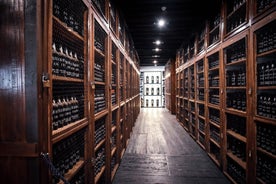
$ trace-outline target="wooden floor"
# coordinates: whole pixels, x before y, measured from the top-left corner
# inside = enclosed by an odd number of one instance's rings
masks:
[[[113,181],[113,184],[184,184],[221,184],[230,183],[218,168],[201,148],[178,123],[174,115],[171,115],[167,109],[161,108],[142,108],[132,133],[129,143],[118,170]]]

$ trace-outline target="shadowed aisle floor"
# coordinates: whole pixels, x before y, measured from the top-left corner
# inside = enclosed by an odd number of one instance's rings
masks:
[[[135,125],[127,148],[113,182],[113,184],[123,184],[127,183],[136,184],[197,184],[201,183],[220,184],[229,183],[229,182],[216,165],[210,160],[205,151],[201,149],[198,145],[178,123],[174,115],[171,115],[167,109],[161,108],[142,108]]]

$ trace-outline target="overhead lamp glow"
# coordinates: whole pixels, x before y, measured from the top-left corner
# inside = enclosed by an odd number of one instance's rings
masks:
[[[166,23],[164,19],[159,19],[158,21],[158,25],[159,27],[163,27],[165,24]]]
[[[157,48],[153,49],[157,52],[161,51],[161,49]]]
[[[153,62],[154,64],[158,63],[157,60],[154,60]]]
[[[158,55],[154,55],[151,57],[156,58],[161,57]]]
[[[160,45],[161,43],[161,41],[160,40],[156,40],[155,43],[156,45]]]

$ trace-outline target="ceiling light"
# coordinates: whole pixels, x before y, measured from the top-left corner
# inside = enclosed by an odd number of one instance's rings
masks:
[[[156,40],[154,43],[157,45],[160,45],[161,43],[161,41],[160,40]]]
[[[162,11],[166,11],[167,7],[166,6],[162,6],[161,9]]]
[[[165,24],[166,23],[164,19],[159,19],[158,21],[158,25],[159,27],[163,27]]]
[[[157,60],[154,60],[153,62],[154,64],[158,63]]]
[[[156,58],[161,57],[158,55],[154,55],[151,57]]]
[[[159,52],[157,51],[161,51],[161,49],[157,48],[155,48],[154,51]]]

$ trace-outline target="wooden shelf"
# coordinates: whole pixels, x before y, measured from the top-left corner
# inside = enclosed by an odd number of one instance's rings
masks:
[[[243,161],[235,155],[230,151],[227,151],[227,156],[228,156],[239,165],[244,169],[246,170],[246,162]]]
[[[96,53],[103,57],[105,57],[105,55],[102,51],[95,47],[94,49]]]
[[[276,49],[272,49],[274,50],[270,50],[256,55],[258,56],[256,57],[260,57],[264,56],[275,53],[276,51]]]
[[[98,149],[99,151],[99,148],[103,146],[106,140],[105,138],[99,142],[94,149],[95,153]]]
[[[254,120],[260,122],[268,124],[275,125],[276,127],[276,121],[270,118],[268,118],[261,116],[257,115],[253,117]]]
[[[260,178],[257,177],[256,179],[258,183],[262,184],[266,184],[266,182],[265,182]]]
[[[226,66],[230,66],[237,65],[245,64],[246,60],[246,58],[241,58],[243,59],[239,59],[239,60],[228,63],[226,63]]]
[[[64,178],[68,181],[70,181],[81,168],[83,168],[84,164],[84,162],[85,161],[81,160],[79,161],[74,165],[72,169],[71,169],[66,173],[64,174]],[[61,181],[57,184],[63,184],[63,182]]]
[[[259,147],[257,147],[257,151],[259,151],[273,159],[276,160],[276,155],[273,154]]]
[[[74,133],[87,126],[88,125],[88,121],[85,117],[84,119],[76,121],[56,130],[52,131],[52,142],[55,143]]]
[[[245,143],[247,143],[247,138],[231,130],[227,130],[227,134],[228,134],[237,139]]]
[[[257,90],[276,90],[276,86],[259,86],[258,85]]]
[[[111,152],[111,157],[113,157],[117,150],[117,149],[118,148],[114,147]]]
[[[232,183],[238,183],[225,171],[223,172],[231,182]]]
[[[73,82],[77,82],[82,83],[85,81],[82,79],[73,78],[69,77],[59,76],[53,75],[53,80],[60,81]]]
[[[241,116],[246,116],[246,112],[244,111],[239,110],[232,108],[226,108],[225,112],[236,115]]]
[[[210,137],[210,141],[219,148],[221,148],[220,144],[218,143]]]
[[[219,29],[220,24],[217,25],[210,30],[209,33],[210,34],[212,34],[215,30]]]
[[[201,131],[203,130],[198,129],[198,132],[205,136],[205,132]]]
[[[196,141],[203,150],[206,150],[205,146],[198,140]]]
[[[208,36],[213,35],[219,32],[219,41],[215,44],[206,48],[201,56],[196,56],[192,58],[185,57],[185,63],[181,64],[176,69],[182,76],[187,70],[189,75],[188,79],[190,79],[190,68],[195,67],[195,89],[204,91],[204,101],[196,100],[194,102],[203,104],[205,108],[204,116],[198,115],[198,109],[195,117],[197,122],[201,119],[206,120],[206,108],[213,108],[219,110],[221,125],[211,121],[205,123],[206,127],[204,132],[197,127],[195,129],[197,136],[206,134],[206,151],[210,151],[210,145],[215,149],[220,149],[221,163],[218,162],[230,181],[237,183],[226,171],[228,166],[227,159],[233,160],[233,164],[235,163],[245,170],[245,183],[264,183],[256,177],[257,161],[257,153],[266,155],[268,159],[275,160],[276,156],[258,147],[252,149],[252,145],[256,145],[257,125],[262,123],[267,125],[276,126],[275,119],[264,117],[257,114],[258,106],[258,94],[266,91],[273,96],[276,89],[276,85],[264,86],[258,86],[257,80],[258,76],[258,64],[265,63],[270,63],[276,51],[275,49],[261,53],[257,53],[259,44],[263,44],[261,40],[266,35],[271,35],[270,32],[274,30],[275,20],[275,7],[270,7],[268,11],[262,12],[261,15],[256,15],[256,6],[257,1],[247,1],[241,5],[227,15],[226,16],[228,5],[234,2],[223,1],[222,8],[219,13],[223,20],[215,27],[208,29],[208,23],[206,26],[205,46],[210,41]],[[247,154],[252,152],[252,158],[247,155],[245,156],[250,158],[244,161],[236,156],[231,152],[226,150],[227,144],[227,137],[236,139],[246,144],[245,150]],[[230,97],[225,93],[229,91],[242,91],[246,96],[246,106],[245,110],[240,110],[229,107],[226,99]],[[240,67],[244,67],[246,72],[246,81],[244,86],[227,86],[226,76],[228,71],[238,71]],[[232,123],[239,123],[239,118],[245,119],[246,129],[246,136],[241,135],[227,128],[228,116],[232,116],[237,119]],[[179,84],[184,81],[177,80],[178,97],[179,102],[183,99],[191,102],[190,95],[197,92],[192,92],[192,88],[189,83],[185,88]],[[220,129],[220,136],[221,140],[218,143],[210,137],[211,132],[206,129],[209,125]],[[218,73],[219,82],[219,86],[209,86],[209,74]],[[183,124],[188,124],[190,130],[193,125],[187,123],[190,118],[185,117],[181,119],[181,114],[177,114],[177,118],[184,122],[179,122],[189,134],[193,134]],[[219,92],[217,96],[219,100],[219,104],[211,104],[209,101],[210,95],[209,91]],[[246,57],[234,60],[229,57],[228,52],[236,54],[241,57],[244,53],[241,49],[245,49],[245,56]],[[233,30],[227,29],[220,30],[222,24],[228,26],[233,19]],[[198,81],[199,77],[203,77],[205,86],[199,86]],[[241,19],[235,23],[234,16],[242,12]],[[197,62],[202,59],[200,67],[204,66],[204,70],[198,71]],[[178,113],[182,113],[183,108],[182,104],[176,107]],[[186,113],[192,114],[190,108],[184,107]],[[216,65],[212,61],[219,61],[218,65],[211,68],[211,65]],[[212,160],[216,161],[215,156],[208,153]],[[183,98],[184,92],[188,92],[189,97]],[[247,91],[249,88],[252,93]],[[273,41],[273,35],[270,39]],[[195,142],[199,143],[199,139]]]
[[[111,131],[112,134],[116,129],[116,126],[112,126]]]
[[[95,121],[96,121],[108,114],[108,110],[106,109],[103,110],[95,114]]]
[[[220,162],[216,159],[215,155],[211,153],[208,153],[209,156],[214,162],[217,166],[220,166]]]
[[[219,70],[219,66],[214,67],[210,68],[207,70],[210,71]]]
[[[119,164],[116,164],[113,169],[111,173],[111,180],[112,182],[114,178],[119,166]]]
[[[94,84],[97,85],[106,85],[106,83],[104,82],[95,81]]]
[[[95,183],[98,183],[104,172],[105,172],[106,166],[103,166],[100,171],[95,177]]]
[[[218,128],[220,128],[220,125],[216,123],[209,119],[209,123],[214,126]]]
[[[72,36],[79,39],[79,40],[83,41],[85,39],[71,28],[69,27],[67,27],[67,26],[64,22],[60,21],[57,17],[53,16],[53,22],[55,22],[59,24],[59,25],[63,27],[63,29],[68,30],[66,31],[72,35],[70,36]]]

